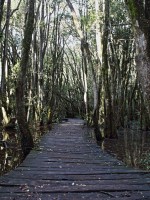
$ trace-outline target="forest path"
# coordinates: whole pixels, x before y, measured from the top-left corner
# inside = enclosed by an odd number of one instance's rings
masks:
[[[150,178],[149,173],[141,170],[138,170],[127,167],[122,163],[101,150],[97,145],[95,141],[87,137],[87,128],[83,126],[83,120],[69,119],[68,121],[58,125],[55,125],[53,129],[48,134],[44,135],[39,145],[39,148],[32,150],[22,164],[14,170],[0,177],[0,200],[68,200],[78,200],[82,199],[91,200],[106,200],[110,199],[112,200],[116,199],[123,200],[139,200],[144,199],[150,200]]]

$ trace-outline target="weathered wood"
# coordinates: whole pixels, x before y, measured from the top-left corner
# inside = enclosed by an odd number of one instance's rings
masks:
[[[88,129],[82,127],[83,121],[70,119],[66,122],[56,126],[54,126],[53,130],[43,137],[38,148],[34,149],[27,157],[21,165],[14,170],[0,177],[0,200],[40,200],[56,199],[67,200],[78,200],[82,199],[95,200],[101,199],[102,200],[114,199],[125,200],[134,200],[149,199],[150,195],[150,174],[146,171],[134,169],[127,167],[121,162],[101,150],[93,139],[89,139],[87,136]]]
[[[140,200],[142,199],[149,200],[149,197],[146,193],[144,198],[143,195],[144,194],[139,193],[138,195],[136,194],[127,192],[123,193],[124,192],[118,193],[114,193],[111,195],[110,193],[100,192],[95,193],[91,192],[93,193],[66,193],[48,194],[44,193],[38,194],[40,193],[34,194],[29,193],[25,194],[16,194],[18,195],[16,198],[16,195],[12,194],[11,198],[7,193],[4,198],[2,195],[1,200],[14,200],[14,196],[15,198],[15,200],[28,200],[32,199],[37,200],[43,199],[41,200],[59,200],[57,199],[64,200],[69,199],[78,200],[82,199],[95,200],[104,200],[109,199],[113,200],[117,198],[120,200]]]
[[[52,179],[44,179],[46,180],[38,179],[34,180],[26,179],[25,182],[25,184],[32,185],[39,184],[37,185],[47,184],[51,185],[51,186],[59,184],[66,185],[99,185],[99,184],[103,185],[108,184],[108,180],[88,180],[90,179],[84,180],[71,180],[65,179],[67,180],[61,179],[56,179],[58,180]],[[121,182],[122,184],[131,185],[135,185],[148,184],[146,183],[150,184],[150,179],[146,180],[146,181],[142,179],[130,179],[124,180],[124,178]],[[7,180],[7,179],[0,183],[0,186],[12,186],[10,187],[17,186],[21,186],[22,184],[22,179]],[[109,183],[109,184],[114,185],[120,185],[120,179],[119,180],[117,179],[111,180],[110,178]]]

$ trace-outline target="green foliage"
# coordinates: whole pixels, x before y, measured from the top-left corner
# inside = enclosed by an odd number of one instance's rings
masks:
[[[110,11],[110,19],[112,24],[114,23],[119,25],[120,24],[128,21],[130,19],[126,16],[128,16],[127,9],[126,10],[124,2],[120,1],[113,0],[112,2],[111,0]]]
[[[142,155],[144,156],[141,158],[140,163],[141,167],[147,170],[150,170],[150,152],[148,152]]]
[[[82,25],[84,25],[86,27],[87,31],[91,31],[90,30],[92,26],[95,22],[96,18],[96,13],[93,11],[89,11],[88,15],[84,16],[81,17],[81,21]]]
[[[137,16],[137,12],[136,7],[134,1],[135,0],[129,0],[125,1],[127,2],[128,9],[129,9],[132,21],[136,21],[135,20]]]
[[[20,71],[20,62],[17,62],[16,65],[15,64],[12,68],[12,77],[11,77],[13,81],[14,81],[18,80],[18,76]]]
[[[110,13],[110,20],[112,27],[112,33],[115,39],[119,40],[120,39],[126,39],[128,40],[130,36],[131,38],[132,30],[130,24],[131,24],[130,19],[128,16],[128,12],[125,6],[125,3],[121,1],[119,1],[113,0],[112,2],[111,0]]]

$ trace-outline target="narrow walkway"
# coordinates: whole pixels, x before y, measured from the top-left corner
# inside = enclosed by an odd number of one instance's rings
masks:
[[[83,125],[83,121],[70,119],[69,121],[54,127],[54,129],[44,136],[41,142],[38,149],[32,151],[25,160],[19,167],[0,178],[0,200],[76,200],[107,200],[111,199],[112,200],[116,199],[121,200],[150,200],[150,178],[149,174],[141,170],[138,170],[127,167],[122,163],[117,160],[106,153],[103,153],[94,141],[89,140],[86,136],[88,130]]]

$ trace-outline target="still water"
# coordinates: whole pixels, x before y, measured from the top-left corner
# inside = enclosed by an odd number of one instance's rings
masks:
[[[22,162],[23,158],[22,149],[21,151],[20,135],[19,131],[16,129],[12,130],[2,130],[0,133],[0,175],[2,175],[7,172],[13,169],[19,165]],[[41,135],[42,135],[49,130],[45,127],[37,127],[35,126],[31,132],[32,134],[33,132],[33,137],[35,145],[35,147],[38,143],[40,139]]]
[[[118,139],[105,139],[101,142],[97,142],[101,149],[106,152],[110,154],[114,157],[121,161],[122,161],[128,166],[141,169],[148,170],[150,171],[150,131],[142,131],[138,129],[124,129],[118,131]],[[87,132],[86,138],[90,139],[95,140],[95,135],[93,130],[91,130]]]
[[[119,131],[118,134],[118,139],[106,139],[100,144],[99,144],[101,148],[125,163],[126,165],[134,167],[143,169],[150,170],[150,132],[142,131],[138,130],[124,129],[126,130]]]
[[[16,130],[10,130],[12,131],[6,130],[8,131],[3,130],[0,134],[0,175],[1,175],[9,171],[15,167],[19,165],[22,160],[22,153],[20,143],[20,136],[18,131]]]

